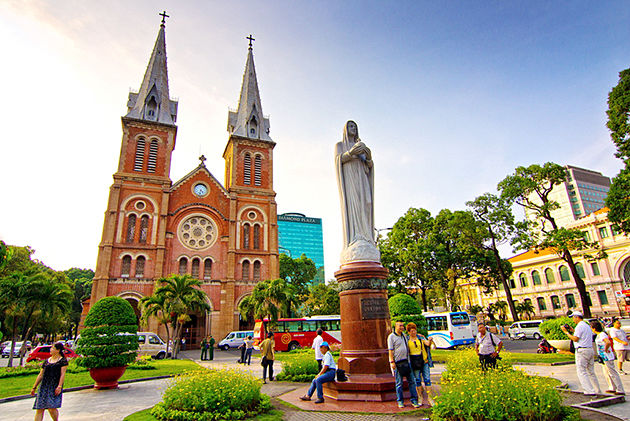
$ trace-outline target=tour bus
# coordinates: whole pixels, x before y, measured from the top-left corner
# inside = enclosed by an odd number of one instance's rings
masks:
[[[319,327],[324,331],[322,336],[324,340],[331,344],[341,344],[340,319],[340,315],[330,315],[328,316],[316,316],[305,318],[283,318],[279,319],[275,327],[271,329],[274,333],[275,347],[275,351],[288,351],[300,348],[310,348],[317,334],[316,332]],[[256,320],[254,328],[254,337],[256,346],[264,339],[264,335],[268,330],[268,319]]]
[[[442,313],[427,313],[423,314],[427,321],[429,337],[432,337],[436,347],[437,348],[445,349],[463,345],[469,345],[474,343],[474,335],[471,329],[471,323],[469,315],[465,312],[444,312]]]

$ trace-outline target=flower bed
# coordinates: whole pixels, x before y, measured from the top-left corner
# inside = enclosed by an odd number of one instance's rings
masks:
[[[282,371],[275,377],[280,381],[303,382],[311,382],[315,376],[319,371],[317,361],[315,360],[314,351],[310,350],[312,352],[303,352],[292,354],[286,358],[281,358],[282,364]]]
[[[441,383],[441,394],[436,400],[436,404],[433,408],[432,420],[498,420],[508,420],[512,421],[529,420],[549,421],[580,420],[578,411],[562,406],[562,399],[559,393],[554,387],[555,382],[549,378],[528,375],[512,368],[510,363],[500,359],[497,369],[491,369],[484,373],[480,369],[478,357],[473,350],[462,351],[449,359],[447,371],[443,373]]]
[[[271,407],[269,396],[260,393],[261,382],[248,373],[230,370],[200,370],[202,371],[189,372],[174,378],[171,384],[163,395],[163,400],[152,408],[151,414],[158,419],[164,421],[194,421],[239,420],[252,417],[268,411]]]

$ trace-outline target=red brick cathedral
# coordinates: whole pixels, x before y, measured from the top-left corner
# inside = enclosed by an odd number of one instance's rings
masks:
[[[127,299],[137,311],[139,298],[152,293],[156,279],[173,274],[188,274],[203,281],[202,289],[207,293],[211,310],[206,314],[194,314],[185,331],[188,343],[198,343],[204,335],[211,333],[217,338],[252,323],[239,318],[238,303],[251,292],[258,280],[278,278],[278,243],[276,202],[273,187],[273,151],[275,144],[269,136],[269,119],[263,116],[250,40],[237,112],[229,111],[227,128],[229,135],[223,154],[225,162],[224,185],[206,167],[202,155],[199,165],[174,184],[170,178],[171,157],[176,143],[178,102],[169,97],[164,25],[162,22],[139,92],[129,94],[127,114],[121,118],[123,133],[119,164],[110,190],[90,303],[103,297],[115,295]],[[155,321],[150,321],[147,328],[156,332],[160,329]]]

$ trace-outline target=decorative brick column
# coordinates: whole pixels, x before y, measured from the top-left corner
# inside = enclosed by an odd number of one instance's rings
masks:
[[[342,348],[337,366],[347,372],[350,381],[325,383],[324,388],[325,396],[338,400],[367,401],[391,401],[396,399],[395,388],[395,380],[390,370],[386,339],[391,332],[391,327],[387,297],[387,283],[386,279],[388,272],[379,262],[353,262],[342,265],[335,275],[341,287],[340,301]]]

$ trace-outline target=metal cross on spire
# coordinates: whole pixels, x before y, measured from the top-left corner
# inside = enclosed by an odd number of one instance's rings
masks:
[[[253,46],[253,43],[251,42],[255,41],[255,37],[254,39],[251,34],[247,37],[244,37],[249,40],[249,49],[251,50]]]
[[[206,157],[202,154],[199,158],[200,162],[201,160],[201,165],[205,165]]]
[[[158,15],[162,16],[162,19],[161,24],[164,25],[166,21],[166,17],[167,18],[171,16],[167,15],[165,9],[163,12]]]

